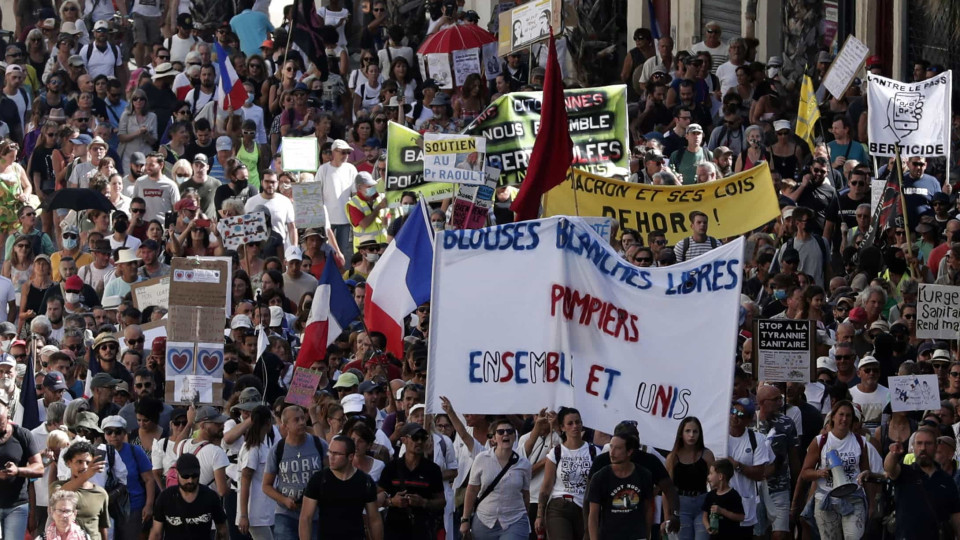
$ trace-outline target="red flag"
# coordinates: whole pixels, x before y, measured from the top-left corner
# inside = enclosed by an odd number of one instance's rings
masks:
[[[573,144],[570,138],[568,120],[563,91],[562,78],[558,60],[553,32],[551,27],[548,57],[542,99],[540,126],[530,158],[527,172],[517,196],[510,209],[516,213],[516,221],[537,219],[542,195],[565,180],[568,168],[572,161],[572,152]]]

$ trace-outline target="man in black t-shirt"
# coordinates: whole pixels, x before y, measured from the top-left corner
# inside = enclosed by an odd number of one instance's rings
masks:
[[[339,434],[330,444],[328,451],[329,467],[313,475],[304,490],[299,525],[301,538],[314,538],[312,528],[317,510],[324,540],[364,538],[363,510],[365,509],[369,520],[370,533],[368,539],[379,540],[383,538],[383,527],[378,509],[376,484],[367,474],[352,465],[355,448],[354,440]]]
[[[660,489],[664,496],[663,498],[664,514],[670,517],[665,525],[670,532],[678,532],[680,527],[679,514],[679,501],[678,494],[674,485],[662,462],[655,456],[647,452],[642,447],[631,453],[630,459],[634,464],[647,470],[650,474],[653,484]],[[611,464],[611,457],[608,451],[595,457],[589,473],[589,478],[585,494],[585,499],[589,498],[593,476],[604,467]],[[630,421],[622,421],[616,427],[612,436],[631,435],[639,439],[636,422]],[[584,522],[589,524],[589,505],[584,505]]]
[[[440,520],[445,503],[442,476],[439,466],[424,456],[424,445],[431,444],[428,433],[419,423],[411,422],[404,425],[400,432],[400,438],[407,452],[388,463],[382,472],[378,483],[380,491],[386,492],[387,498],[386,506],[389,508],[385,522],[386,538],[395,539],[425,540],[436,537],[436,530],[442,526]]]
[[[588,502],[590,507],[589,536],[591,540],[602,538],[615,540],[622,539],[630,540],[647,536],[647,528],[652,518],[653,485],[650,472],[641,466],[635,465],[630,459],[632,455],[639,451],[639,442],[633,435],[615,435],[610,442],[608,455],[611,464],[600,469],[592,479]]]
[[[211,523],[216,523],[216,540],[227,540],[229,536],[225,513],[219,495],[211,489],[199,484],[200,466],[198,458],[192,452],[180,455],[176,463],[178,479],[178,486],[165,489],[156,500],[154,511],[150,540],[160,540],[164,538],[198,539],[213,538]]]

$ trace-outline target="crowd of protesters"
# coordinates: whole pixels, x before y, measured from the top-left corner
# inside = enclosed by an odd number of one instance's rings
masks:
[[[182,538],[281,539],[589,538],[595,539],[683,538],[952,538],[960,534],[959,367],[956,343],[917,339],[919,284],[960,285],[958,202],[942,158],[904,157],[905,220],[874,225],[869,180],[896,176],[895,162],[876,163],[866,154],[866,106],[859,78],[844,96],[824,98],[820,111],[830,129],[812,150],[793,134],[797,94],[780,77],[781,58],[756,61],[756,39],[724,39],[719,23],[706,23],[704,41],[678,52],[672,40],[638,28],[618,81],[628,84],[631,169],[626,181],[665,185],[708,183],[767,161],[780,201],[781,217],[749,233],[727,448],[705,448],[701,423],[694,415],[680,421],[673,448],[647,448],[635,422],[622,418],[612,434],[595,430],[573,407],[500,417],[456,412],[454,399],[442,398],[444,414],[428,415],[424,409],[430,306],[424,303],[409,317],[401,359],[387,353],[386,337],[354,321],[311,366],[323,374],[312,407],[285,404],[318,282],[326,265],[336,265],[362,311],[367,277],[418,201],[407,191],[392,210],[381,192],[389,120],[422,132],[458,133],[500,94],[541,88],[546,54],[510,53],[494,81],[472,75],[452,93],[421,74],[414,52],[425,35],[480,21],[457,0],[427,1],[421,35],[413,35],[387,0],[336,0],[317,5],[325,56],[308,57],[291,37],[291,8],[276,29],[269,20],[269,1],[115,2],[20,0],[15,3],[16,28],[0,64],[0,240],[4,246],[0,284],[0,524],[3,538],[90,539]],[[145,337],[144,325],[167,317],[163,306],[133,306],[131,285],[168,274],[174,256],[232,256],[231,315],[225,324],[223,407],[166,403],[166,339]],[[817,380],[807,384],[758,381],[752,376],[753,322],[761,317],[815,321]],[[710,237],[706,213],[692,212],[689,238],[670,246],[663,231],[618,230],[610,243],[636,266],[665,266],[701,255],[731,239]],[[896,375],[936,374],[942,405],[931,411],[893,412],[887,378]],[[265,213],[270,237],[228,250],[216,222],[255,211]],[[283,170],[282,137],[317,137],[322,166],[314,173]],[[300,228],[292,198],[294,184],[321,182],[326,227]],[[54,197],[68,187],[100,191],[115,208],[111,211],[50,208]],[[219,83],[229,63],[249,97],[241,107],[223,109]],[[513,186],[498,188],[490,224],[512,221]],[[35,385],[41,425],[25,430],[23,389]],[[437,232],[449,227],[449,201],[435,204],[429,221]],[[833,59],[823,51],[811,73],[817,87]],[[911,77],[918,82],[943,69],[919,60]],[[882,59],[870,57],[866,69],[879,74]],[[268,336],[266,351],[258,350],[258,331]],[[23,380],[30,361],[37,380]],[[835,454],[844,466],[827,466]]]

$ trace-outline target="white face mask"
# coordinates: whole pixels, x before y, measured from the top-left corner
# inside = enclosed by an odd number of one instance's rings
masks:
[[[80,293],[65,293],[64,298],[67,303],[75,304],[80,302]]]
[[[177,175],[176,178],[178,184],[181,184],[187,181],[192,177],[188,176],[183,176]]]
[[[379,254],[375,253],[367,253],[365,257],[368,262],[373,263],[377,262],[380,256]]]
[[[432,222],[433,229],[436,231],[443,231],[445,227],[445,223],[437,221],[438,222]]]
[[[401,205],[401,210],[404,215],[406,215],[413,211],[416,205],[412,204],[403,204],[405,205]]]

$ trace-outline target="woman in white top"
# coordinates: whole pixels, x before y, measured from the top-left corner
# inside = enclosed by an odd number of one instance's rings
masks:
[[[80,4],[74,0],[66,0],[60,5],[59,12],[61,22],[73,22],[77,31],[79,38],[79,43],[81,46],[86,45],[90,42],[90,31],[86,27],[84,19],[81,16],[81,11]]]
[[[473,462],[464,502],[460,531],[465,537],[472,530],[476,540],[493,539],[523,540],[529,537],[530,529],[527,511],[531,473],[531,464],[512,449],[518,436],[515,427],[504,418],[490,423],[493,430],[493,447],[477,455]],[[507,470],[494,485],[494,481],[505,468]]]
[[[244,438],[244,442],[238,457],[238,466],[241,470],[239,500],[236,523],[241,533],[248,534],[255,540],[273,540],[272,528],[274,524],[275,507],[260,487],[262,483],[267,459],[270,454],[270,449],[279,439],[279,435],[273,423],[273,417],[270,407],[266,405],[257,405],[249,414],[249,427]],[[236,406],[244,409],[245,404]]]
[[[539,535],[546,531],[547,536],[552,539],[582,539],[584,534],[583,507],[583,499],[589,474],[597,449],[582,439],[583,426],[579,410],[563,407],[557,413],[557,422],[560,427],[562,444],[554,448],[547,456],[538,504],[535,529]]]
[[[375,63],[371,63],[366,66],[364,73],[365,79],[358,83],[354,98],[354,111],[358,118],[362,110],[369,114],[380,104],[380,92],[381,88],[380,71],[379,65]]]
[[[366,473],[374,482],[378,482],[381,474],[385,466],[384,462],[372,456],[370,451],[376,439],[374,432],[370,427],[362,422],[356,422],[349,429],[348,435],[354,441],[356,449],[353,460],[353,465],[358,469]]]
[[[842,400],[833,406],[827,426],[829,431],[810,442],[800,475],[800,480],[817,483],[814,516],[822,538],[860,539],[864,533],[864,526],[867,515],[862,488],[845,497],[830,496],[835,487],[830,462],[838,458],[843,465],[843,473],[847,482],[856,486],[857,477],[863,471],[869,471],[869,456],[864,450],[864,440],[852,430],[855,418],[854,406],[850,401]]]

